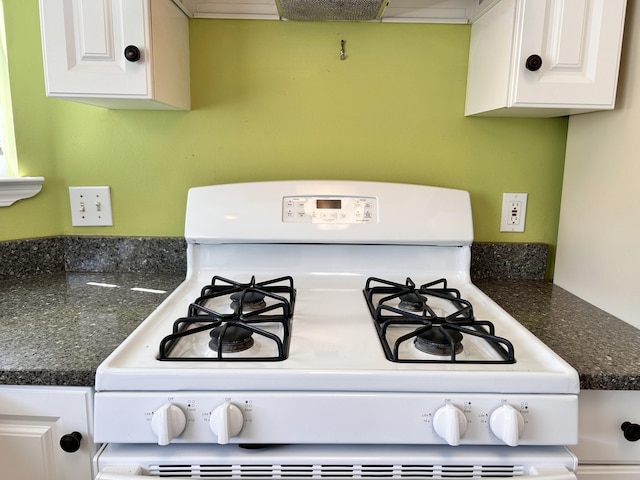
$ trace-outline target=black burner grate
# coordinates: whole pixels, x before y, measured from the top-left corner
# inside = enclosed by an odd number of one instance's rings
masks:
[[[279,361],[288,359],[292,324],[296,293],[292,277],[288,276],[257,282],[253,276],[249,283],[241,283],[215,275],[209,284],[201,289],[201,294],[188,308],[187,316],[174,321],[172,333],[163,338],[159,346],[158,360],[191,361]],[[181,339],[209,331],[211,335],[210,350],[215,353],[210,356],[181,356],[172,354]],[[267,356],[233,356],[237,348],[228,345],[237,344],[238,337],[247,337],[257,335],[274,346],[275,354]],[[222,313],[207,306],[208,302],[215,299],[229,299],[232,313]],[[264,327],[268,324],[278,324],[281,328],[282,334],[278,336]],[[269,299],[268,304],[261,299]]]
[[[447,279],[439,279],[419,287],[409,278],[402,284],[370,276],[363,291],[387,360],[400,363],[471,363],[480,364],[503,363],[516,363],[513,345],[507,340],[495,335],[495,327],[491,322],[475,319],[471,303],[461,297],[460,292],[456,289],[447,287]],[[487,358],[479,359],[461,358],[460,338],[466,335],[481,338],[498,354],[496,359]],[[417,345],[426,343],[429,333],[435,333],[434,337],[441,343],[440,348],[447,354],[419,357],[403,357],[400,353],[401,347],[407,342],[414,341],[418,349],[425,351]],[[442,300],[449,303],[454,311],[446,316],[438,315],[429,304],[429,298]],[[389,341],[388,330],[397,327],[408,327],[411,331],[392,342]],[[400,303],[406,303],[409,298],[412,309],[399,308]]]

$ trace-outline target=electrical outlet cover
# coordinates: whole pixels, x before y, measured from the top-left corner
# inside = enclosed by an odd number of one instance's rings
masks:
[[[503,193],[503,197],[501,218],[500,231],[503,232],[524,232],[525,228],[527,201],[528,193]]]
[[[91,187],[69,187],[69,192],[71,211],[72,226],[113,226],[110,192],[110,187],[106,186],[93,186]]]

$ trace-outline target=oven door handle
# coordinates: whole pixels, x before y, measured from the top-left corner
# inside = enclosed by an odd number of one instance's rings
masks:
[[[530,475],[516,477],[520,480],[534,479],[537,480],[576,480],[575,474],[563,466],[544,466],[540,467],[533,467],[530,472]],[[133,466],[134,467],[107,467],[102,472],[97,474],[96,480],[135,480],[150,479],[150,476],[144,475],[141,468]],[[483,477],[484,480],[504,480],[504,477]],[[185,477],[163,477],[164,480],[180,480]],[[455,477],[446,477],[452,480],[456,480]],[[263,477],[259,480],[266,480]],[[457,480],[464,480],[462,477]],[[247,480],[252,480],[248,477]]]

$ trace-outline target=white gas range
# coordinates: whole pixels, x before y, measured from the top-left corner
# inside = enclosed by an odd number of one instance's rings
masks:
[[[362,464],[406,465],[447,467],[506,468],[498,477],[531,475],[547,479],[572,479],[576,460],[563,446],[576,443],[578,376],[574,370],[470,282],[470,247],[474,233],[468,192],[433,187],[369,182],[325,181],[283,181],[197,187],[189,191],[185,231],[189,267],[185,281],[103,362],[96,374],[95,441],[108,444],[97,458],[98,478],[138,478],[113,476],[115,471],[157,476],[156,465],[196,465],[190,475],[199,478],[201,465],[267,465],[268,477],[308,478],[307,474],[284,475],[281,465],[350,465],[351,476],[362,478]],[[421,472],[412,478],[457,478],[441,472],[436,476]],[[240,470],[224,478],[252,476]]]

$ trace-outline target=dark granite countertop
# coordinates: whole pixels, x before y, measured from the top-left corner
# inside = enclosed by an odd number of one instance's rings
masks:
[[[127,273],[67,273],[62,272],[0,281],[0,384],[65,385],[93,385],[95,368],[184,278],[184,273],[169,274]],[[640,331],[581,300],[553,284],[540,280],[493,280],[481,279],[474,282],[524,325],[579,371],[582,389],[640,390]],[[135,288],[161,290],[167,293],[132,290]]]
[[[175,274],[123,273],[60,273],[55,273],[0,281],[0,384],[90,386],[94,384],[95,369],[184,278],[184,272]],[[166,292],[141,291],[132,289],[146,289]]]
[[[475,284],[576,369],[579,373],[581,388],[592,390],[640,390],[640,330],[584,301],[552,283],[536,280],[475,280]]]

